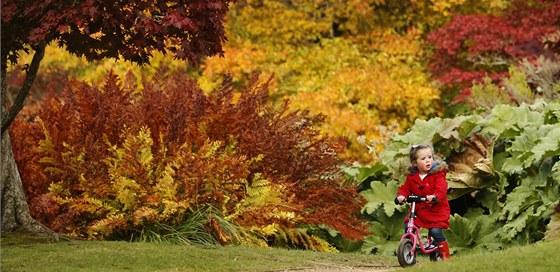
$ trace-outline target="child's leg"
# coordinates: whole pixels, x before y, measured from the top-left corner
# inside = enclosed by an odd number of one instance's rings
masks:
[[[438,246],[440,254],[441,254],[443,260],[446,260],[451,258],[447,240],[446,239],[441,228],[429,228],[429,233],[435,241]]]
[[[446,242],[446,239],[441,228],[430,228],[429,231],[430,236],[434,239],[436,243]]]

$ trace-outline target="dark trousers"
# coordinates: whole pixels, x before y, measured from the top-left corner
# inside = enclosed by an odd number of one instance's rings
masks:
[[[441,243],[446,241],[446,237],[444,236],[443,231],[441,228],[430,228],[428,231],[430,236],[431,236],[436,243]],[[405,228],[405,233],[407,229],[407,223],[404,224]]]

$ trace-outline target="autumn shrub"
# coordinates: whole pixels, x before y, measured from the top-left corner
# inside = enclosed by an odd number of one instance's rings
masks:
[[[215,207],[221,218],[259,237],[293,237],[290,246],[323,250],[332,249],[318,233],[323,229],[353,240],[361,239],[367,233],[365,222],[356,215],[364,201],[354,186],[343,185],[337,154],[341,150],[340,141],[318,132],[325,116],[312,115],[305,111],[288,111],[288,100],[283,106],[274,106],[267,102],[270,81],[260,81],[255,73],[246,89],[235,92],[229,79],[210,95],[205,95],[194,80],[178,74],[172,77],[162,77],[143,83],[144,88],[139,92],[133,75],[122,80],[111,72],[100,87],[70,79],[59,93],[52,90],[42,99],[40,110],[31,118],[17,120],[12,129],[16,158],[30,203],[31,214],[56,231],[92,239],[129,239],[165,226],[178,227],[197,210]],[[207,231],[225,243],[235,241],[215,218],[208,217]],[[297,232],[299,236],[285,235]]]
[[[472,84],[481,84],[486,77],[493,83],[501,83],[502,79],[509,76],[509,68],[526,60],[534,64],[541,56],[551,60],[558,61],[558,52],[557,45],[559,41],[560,5],[559,1],[515,1],[511,8],[503,16],[472,15],[457,15],[453,17],[452,21],[430,34],[427,40],[435,48],[430,58],[429,68],[434,77],[443,84],[443,95],[449,101],[456,103],[462,103],[468,100],[472,93]]]
[[[470,96],[465,100],[471,107],[486,110],[488,111],[500,104],[521,104],[525,103],[530,104],[534,103],[539,99],[547,101],[556,101],[560,95],[560,61],[554,61],[541,56],[534,62],[525,60],[519,64],[509,68],[507,77],[502,78],[500,82],[494,83],[488,78],[484,78],[483,82],[474,84],[471,88]]]

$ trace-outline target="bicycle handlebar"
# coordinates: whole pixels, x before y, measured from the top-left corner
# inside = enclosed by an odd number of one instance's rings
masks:
[[[424,202],[427,201],[427,198],[423,196],[422,196],[413,195],[409,196],[406,200],[407,203],[411,203],[416,202],[416,203],[420,202]]]
[[[424,196],[410,195],[405,201],[408,203],[413,203],[426,202],[428,201],[426,197]],[[439,202],[438,198],[434,196],[434,197],[431,202],[433,203],[437,203]],[[404,200],[403,203],[398,203],[397,199],[395,197],[395,203],[400,205],[404,204]]]

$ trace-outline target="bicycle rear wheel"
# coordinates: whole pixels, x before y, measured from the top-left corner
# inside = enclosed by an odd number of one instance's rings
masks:
[[[397,256],[399,264],[403,267],[411,266],[415,264],[416,262],[416,253],[413,249],[413,242],[409,239],[403,239],[400,243],[397,249]]]
[[[433,262],[440,261],[442,260],[441,253],[440,255],[439,250],[437,250],[435,251],[430,253],[430,261],[435,261]]]

